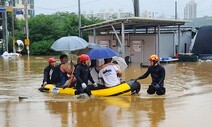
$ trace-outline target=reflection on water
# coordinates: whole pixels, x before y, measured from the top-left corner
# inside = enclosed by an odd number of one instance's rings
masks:
[[[77,127],[82,127],[86,126],[91,127],[95,126],[102,127],[115,127],[119,126],[124,127],[138,127],[142,126],[147,127],[163,127],[178,126],[183,127],[192,126],[196,127],[203,126],[207,126],[212,123],[210,119],[212,112],[211,108],[212,100],[212,62],[186,63],[181,63],[163,64],[166,70],[166,74],[165,85],[167,89],[167,94],[163,96],[151,95],[146,95],[146,90],[151,81],[151,77],[138,81],[142,84],[141,91],[138,95],[123,97],[96,97],[86,100],[76,100],[73,96],[67,95],[60,95],[49,93],[42,93],[37,90],[42,81],[43,68],[47,65],[48,56],[42,57],[38,57],[32,56],[28,57],[7,58],[0,58],[0,114],[1,118],[0,120],[1,126],[8,127],[21,127],[26,126],[35,127],[39,126],[66,127],[70,126]],[[121,80],[127,80],[135,78],[143,74],[147,68],[140,68],[139,64],[131,64],[125,71]],[[18,96],[29,97],[29,99],[22,100],[18,100]]]
[[[123,127],[134,126],[132,127],[141,126],[146,126],[157,127],[159,123],[165,119],[164,98],[146,99],[139,98],[138,96],[134,96],[130,97],[117,97],[97,98],[85,101],[64,101],[60,102],[56,101],[46,101],[45,103],[50,113],[59,116],[62,126],[68,126],[81,127],[89,125],[89,126],[110,127],[122,126]],[[149,122],[143,122],[144,121],[151,121]]]

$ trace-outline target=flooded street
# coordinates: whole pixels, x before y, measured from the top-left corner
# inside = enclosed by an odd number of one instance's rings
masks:
[[[42,82],[44,68],[47,64],[47,57],[25,56],[17,58],[6,58],[0,57],[0,123],[2,127],[52,127],[201,127],[210,127],[212,123],[211,119],[212,115],[212,111],[211,107],[212,103],[212,62],[176,63],[162,64],[166,70],[165,86],[168,92],[164,96],[150,95],[146,94],[146,90],[151,81],[150,77],[144,80],[140,80],[141,86],[141,92],[137,95],[122,97],[94,97],[90,99],[78,100],[70,95],[62,95],[50,93],[43,93],[38,90]],[[140,68],[139,64],[131,64],[125,71],[121,80],[129,80],[137,77],[143,74],[147,68]],[[18,97],[28,97],[28,99],[19,100]]]

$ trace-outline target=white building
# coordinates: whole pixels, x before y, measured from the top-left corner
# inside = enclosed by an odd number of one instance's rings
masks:
[[[195,19],[197,16],[197,4],[194,0],[190,0],[186,5],[186,7],[184,9],[184,19]]]
[[[24,7],[25,3],[26,1],[27,3],[28,17],[34,16],[35,15],[34,4],[34,0],[13,0],[13,1],[12,3],[12,0],[6,0],[4,5],[3,3],[1,7],[2,8],[7,8],[5,9],[12,8],[13,8],[14,12],[16,16],[16,18],[20,19],[24,19],[24,18],[25,10],[24,12],[25,6]],[[11,4],[13,3],[13,5]]]
[[[91,11],[88,13],[84,12],[83,15],[87,18],[94,18],[94,17],[105,20],[109,20],[113,19],[122,18],[132,17],[134,15],[130,12],[124,12],[121,10],[120,10],[116,12],[111,9],[107,11],[103,10],[99,12],[95,13],[92,11]]]

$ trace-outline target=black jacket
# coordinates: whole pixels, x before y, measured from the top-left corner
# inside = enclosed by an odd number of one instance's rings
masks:
[[[45,82],[46,80],[47,84],[52,84],[53,83],[50,78],[50,70],[52,69],[53,70],[53,68],[54,67],[48,66],[44,69],[43,76],[44,74],[43,82]],[[53,72],[53,71],[52,71],[52,72]]]
[[[88,84],[88,80],[90,80],[93,84],[94,82],[94,81],[90,74],[90,72],[89,67],[84,65],[85,64],[78,64],[75,69],[74,72],[74,76],[76,77],[77,81],[77,85],[80,85],[80,87],[82,83]]]
[[[162,66],[158,64],[159,65],[154,66],[150,66],[147,71],[146,73],[139,77],[138,78],[138,79],[142,79],[147,78],[149,74],[151,74],[152,80],[152,82],[159,84],[161,86],[163,86],[165,77],[165,70],[163,66],[162,68]]]

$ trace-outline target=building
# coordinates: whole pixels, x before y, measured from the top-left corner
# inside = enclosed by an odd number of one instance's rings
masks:
[[[11,8],[13,8],[14,12],[16,16],[16,18],[20,19],[24,19],[25,2],[27,2],[28,17],[36,16],[35,15],[34,4],[34,0],[6,0],[5,3],[2,1],[1,2],[1,8],[5,8],[8,12],[10,9]]]
[[[9,38],[8,29],[8,25],[7,27],[8,22],[6,13],[8,12],[12,14],[14,14],[17,19],[25,19],[26,23],[26,33],[27,37],[26,42],[30,42],[28,40],[29,36],[28,21],[28,17],[31,17],[35,15],[34,4],[34,0],[0,0],[0,10],[2,14],[2,18],[1,16],[2,22],[2,38],[0,38],[1,39],[3,39],[3,41],[1,41],[4,47],[4,50],[8,52],[8,42]],[[15,49],[13,49],[13,52],[15,52]],[[14,30],[13,31],[14,33]]]
[[[109,20],[113,19],[122,18],[132,17],[134,15],[130,12],[123,12],[123,10],[119,10],[116,12],[111,9],[107,11],[105,10],[103,10],[99,12],[95,13],[92,11],[91,11],[88,13],[84,12],[83,15],[87,18],[95,18],[93,17],[98,18],[104,20]]]
[[[181,42],[184,44],[188,40],[181,40],[182,33],[180,32],[184,29],[179,26],[185,25],[183,24],[188,21],[182,20],[178,20],[156,19],[151,18],[134,17],[124,18],[105,21],[104,22],[82,27],[82,31],[93,31],[93,36],[92,33],[89,37],[89,42],[93,42],[105,47],[109,47],[115,50],[124,58],[130,58],[132,62],[136,63],[140,63],[143,65],[149,65],[148,57],[152,54],[157,54],[161,58],[171,57],[176,55],[178,53],[183,51],[181,46]],[[191,44],[187,44],[188,48]],[[183,36],[187,36],[184,33]]]
[[[197,16],[197,4],[194,0],[190,0],[186,5],[186,7],[184,9],[184,19],[195,19]]]

